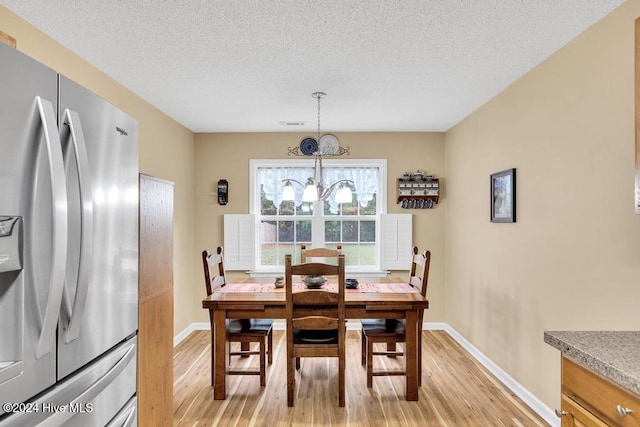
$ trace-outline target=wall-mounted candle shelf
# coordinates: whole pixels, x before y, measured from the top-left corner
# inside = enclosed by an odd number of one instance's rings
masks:
[[[426,209],[435,207],[439,199],[439,179],[430,177],[419,179],[404,177],[397,179],[397,203],[401,204],[403,208],[419,208]]]

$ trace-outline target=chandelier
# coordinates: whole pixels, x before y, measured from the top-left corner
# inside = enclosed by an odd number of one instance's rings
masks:
[[[281,181],[284,183],[282,194],[282,201],[295,201],[294,182],[304,188],[302,199],[303,202],[312,202],[322,200],[326,200],[336,187],[335,203],[352,203],[352,191],[351,186],[355,185],[353,181],[346,179],[340,180],[328,186],[324,183],[322,160],[324,156],[328,154],[321,145],[320,130],[320,102],[327,94],[323,92],[313,92],[311,96],[317,100],[317,138],[315,139],[310,137],[304,138],[300,146],[302,152],[306,155],[312,155],[315,157],[314,166],[314,176],[308,178],[305,185],[294,179],[288,178]]]

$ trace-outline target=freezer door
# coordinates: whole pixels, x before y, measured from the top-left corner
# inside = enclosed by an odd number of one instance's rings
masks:
[[[120,411],[105,427],[134,427],[138,425],[137,397],[134,396]]]
[[[63,285],[66,250],[67,226],[63,162],[56,122],[57,108],[57,73],[12,48],[0,43],[0,181],[0,216],[3,229],[0,246],[0,258],[5,260],[0,271],[0,402],[22,402],[54,384],[56,377],[56,330]],[[0,416],[5,412],[0,408]]]
[[[21,406],[19,411],[0,419],[0,427],[48,426],[83,427],[102,427],[126,414],[136,413],[135,401],[131,407],[136,388],[136,362],[137,340],[134,338],[122,343],[105,355],[47,391]],[[120,425],[124,425],[127,420],[132,421],[132,416],[125,417]]]
[[[58,334],[58,379],[64,378],[136,331],[138,310],[138,130],[136,121],[101,98],[61,75],[59,81],[59,127],[64,156],[69,214],[69,234],[67,271]]]

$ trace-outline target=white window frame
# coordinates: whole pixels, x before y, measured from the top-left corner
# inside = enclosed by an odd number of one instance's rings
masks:
[[[383,275],[387,272],[382,268],[386,264],[383,258],[381,243],[383,233],[381,229],[382,215],[386,214],[387,206],[387,159],[339,159],[323,158],[323,167],[377,167],[379,171],[378,181],[379,185],[376,201],[377,212],[376,216],[376,266],[347,266],[346,271],[350,273],[356,273],[361,276],[374,275]],[[250,159],[249,175],[249,211],[254,220],[254,229],[259,230],[260,217],[258,209],[260,205],[260,195],[256,188],[257,176],[257,170],[262,167],[314,167],[314,157],[307,159]],[[254,276],[280,274],[284,271],[282,266],[259,266],[259,270],[254,270],[250,272]],[[253,258],[257,264],[260,248],[259,242],[260,235],[256,232],[254,238],[255,244]],[[318,234],[314,228],[312,235],[315,239],[319,238]],[[314,245],[321,244],[314,240]],[[328,218],[321,214],[322,219]],[[258,267],[254,262],[254,268]]]

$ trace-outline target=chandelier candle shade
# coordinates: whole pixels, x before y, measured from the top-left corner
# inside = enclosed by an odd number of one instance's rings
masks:
[[[327,187],[323,179],[322,158],[326,155],[331,155],[335,154],[337,147],[337,139],[331,135],[323,135],[323,142],[327,142],[325,147],[321,144],[320,131],[320,102],[327,94],[323,92],[313,92],[311,96],[317,100],[317,138],[308,137],[304,138],[300,144],[300,149],[303,154],[308,155],[312,155],[315,157],[314,168],[314,177],[309,177],[304,185],[300,182],[294,179],[285,179],[281,181],[285,183],[282,193],[282,201],[295,201],[294,182],[304,188],[302,199],[303,202],[313,202],[321,200],[326,200],[333,190],[337,188],[335,199],[336,203],[352,203],[352,191],[351,186],[354,186],[354,182],[346,179],[340,180]]]

